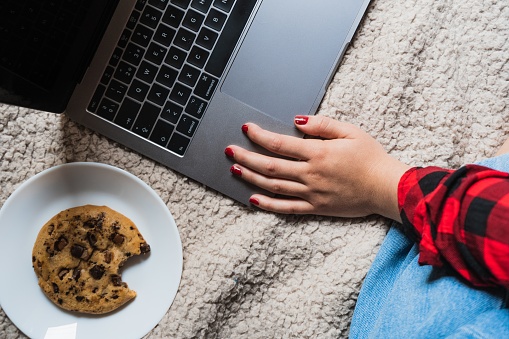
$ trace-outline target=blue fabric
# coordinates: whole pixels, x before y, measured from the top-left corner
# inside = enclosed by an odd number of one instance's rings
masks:
[[[473,287],[448,266],[439,268],[418,265],[418,246],[404,235],[396,223],[389,231],[367,275],[358,298],[350,328],[350,338],[505,338],[509,338],[509,311],[507,303],[507,291],[501,288],[481,289]],[[509,154],[481,161],[480,165],[509,172]]]

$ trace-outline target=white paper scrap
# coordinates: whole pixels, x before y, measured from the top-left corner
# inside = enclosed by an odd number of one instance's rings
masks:
[[[77,323],[55,327],[51,327],[47,329],[44,339],[75,339],[76,337]]]

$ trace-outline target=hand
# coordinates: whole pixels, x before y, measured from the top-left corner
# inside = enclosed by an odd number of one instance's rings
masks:
[[[315,214],[332,216],[355,217],[378,214],[400,221],[397,197],[397,188],[400,178],[409,167],[388,155],[380,144],[369,135],[353,125],[318,116],[296,116],[295,126],[305,134],[326,139],[305,139],[273,133],[251,123],[245,124],[242,129],[252,141],[274,153],[294,160],[283,159],[255,153],[234,145],[229,146],[224,152],[237,162],[231,169],[232,173],[259,187],[283,197],[271,197],[259,194],[252,195],[250,202],[265,210],[289,214]]]

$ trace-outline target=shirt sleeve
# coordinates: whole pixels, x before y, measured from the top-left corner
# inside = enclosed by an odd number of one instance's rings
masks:
[[[441,266],[445,263],[449,264],[462,276],[476,286],[482,287],[491,286],[502,286],[509,290],[509,174],[476,165],[467,165],[457,170],[449,170],[437,167],[412,168],[403,175],[398,185],[398,203],[404,229],[412,233],[419,244],[419,264]]]

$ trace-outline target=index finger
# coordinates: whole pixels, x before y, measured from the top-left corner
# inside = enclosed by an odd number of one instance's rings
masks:
[[[309,144],[302,138],[275,133],[264,129],[253,123],[247,123],[241,128],[251,141],[276,154],[300,160],[308,160],[309,148]]]

